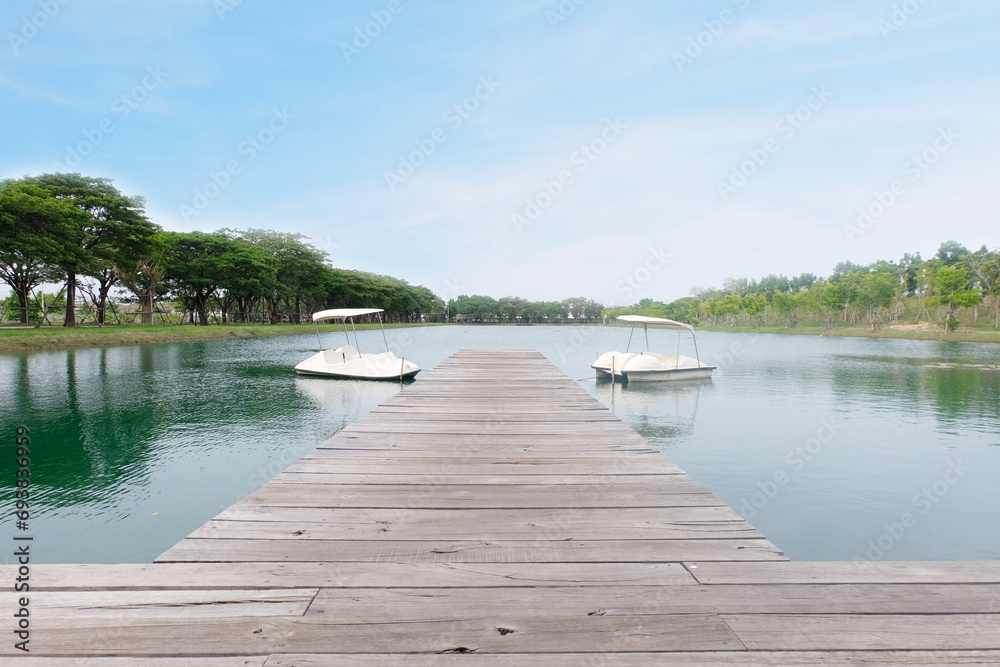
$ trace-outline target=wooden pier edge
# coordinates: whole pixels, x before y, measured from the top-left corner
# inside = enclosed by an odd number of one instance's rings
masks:
[[[535,350],[461,350],[173,547],[151,564],[31,565],[29,654],[17,649],[13,632],[0,648],[2,664],[107,666],[322,667],[337,665],[625,665],[1000,664],[1000,562],[794,563],[740,516],[662,455]],[[15,582],[17,566],[3,565],[0,570],[6,582]],[[8,583],[9,615],[19,596]]]

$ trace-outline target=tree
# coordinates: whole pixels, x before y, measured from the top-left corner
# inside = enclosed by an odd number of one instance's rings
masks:
[[[211,297],[219,297],[219,290],[233,290],[242,294],[263,294],[273,289],[276,278],[276,266],[272,258],[264,251],[241,239],[234,239],[223,233],[208,234],[200,232],[181,233],[169,232],[164,235],[167,247],[164,264],[165,273],[164,277],[169,289],[198,315],[198,323],[203,326],[208,325],[208,304]]]
[[[718,300],[717,314],[726,317],[729,321],[731,326],[735,326],[736,317],[742,306],[743,298],[739,295],[734,293],[730,293],[725,295],[722,299]]]
[[[604,307],[602,303],[592,300],[586,300],[583,304],[583,314],[589,321],[595,321],[601,318],[604,311]]]
[[[864,273],[850,274],[857,277],[857,299],[860,305],[865,308],[868,327],[874,331],[877,327],[877,322],[879,314],[881,308],[888,308],[894,299],[898,285],[898,279],[896,275],[886,270]]]
[[[712,326],[716,325],[720,314],[719,309],[719,301],[713,297],[709,297],[700,303],[700,311],[704,316],[708,318]]]
[[[745,296],[748,292],[748,282],[746,278],[736,279],[738,278],[727,277],[723,282],[723,291],[727,294],[737,295],[741,297]]]
[[[842,311],[841,319],[847,323],[850,315],[850,322],[856,319],[852,314],[852,306],[857,303],[858,293],[857,285],[843,279],[843,276],[833,275],[821,294],[820,302],[834,311]]]
[[[70,253],[82,258],[74,243],[74,226],[69,222],[77,212],[68,202],[54,199],[40,186],[22,179],[0,181],[0,279],[11,287],[19,302],[20,322],[25,325],[29,322],[28,311],[30,294],[35,287],[49,280],[58,279],[59,272],[58,265]]]
[[[73,226],[71,244],[61,256],[59,263],[66,278],[67,303],[64,327],[76,327],[75,309],[78,274],[100,276],[105,279],[101,285],[102,309],[107,297],[107,291],[115,280],[113,271],[109,268],[120,255],[141,254],[144,245],[160,229],[145,217],[143,198],[125,196],[106,178],[85,177],[78,173],[58,173],[24,178],[25,182],[38,186],[54,199],[71,204],[76,211],[66,219]]]
[[[984,244],[979,250],[962,258],[965,264],[970,267],[979,279],[980,287],[983,297],[991,302],[994,312],[994,327],[1000,327],[1000,251],[989,252]]]
[[[499,311],[504,322],[513,322],[522,317],[527,303],[525,299],[518,297],[507,296],[501,298],[498,302]]]
[[[790,288],[794,291],[802,291],[807,290],[817,281],[817,277],[813,274],[809,273],[804,273],[790,280]]]
[[[562,308],[566,311],[567,315],[572,314],[575,319],[579,319],[583,317],[584,306],[586,302],[586,298],[581,296],[582,297],[577,297],[565,299],[561,302]]]
[[[746,315],[755,321],[758,327],[761,325],[764,312],[767,306],[766,297],[760,293],[753,295],[747,295],[743,300],[741,306]]]
[[[942,261],[945,266],[953,266],[961,261],[963,256],[970,254],[970,251],[964,246],[953,240],[949,240],[941,244],[937,253],[936,257]]]
[[[837,264],[834,269],[833,277],[839,277],[863,269],[863,267],[850,261],[845,261]]]
[[[116,273],[120,282],[138,298],[142,323],[151,325],[155,324],[154,307],[158,284],[162,281],[166,273],[164,264],[166,255],[169,249],[169,239],[164,232],[154,236],[148,252],[146,256],[135,259],[131,262],[120,262],[116,267]]]
[[[915,295],[918,289],[918,285],[919,267],[923,261],[919,252],[915,254],[905,253],[898,264],[900,276],[900,280],[904,294]]]
[[[791,291],[789,279],[783,275],[771,274],[761,279],[760,284],[760,288],[764,293],[787,292]]]
[[[971,285],[967,269],[964,265],[959,264],[954,266],[944,266],[937,270],[934,281],[935,296],[928,300],[931,305],[943,305],[947,307],[945,319],[945,331],[946,335],[958,323],[955,314],[956,307],[973,307],[981,301],[982,296]]]
[[[771,302],[777,309],[780,314],[787,318],[786,320],[788,328],[794,328],[797,322],[796,316],[799,305],[799,298],[796,293],[782,292],[775,292]]]
[[[246,241],[270,256],[277,265],[276,279],[273,290],[262,295],[268,307],[269,320],[272,324],[280,321],[280,306],[283,300],[293,323],[299,323],[302,300],[312,301],[322,294],[327,255],[305,241],[306,237],[300,234],[285,233],[262,229],[251,229],[241,232],[234,230],[224,229],[219,231],[234,238]],[[234,291],[229,296],[242,302],[244,311],[249,310],[250,300],[256,295]]]

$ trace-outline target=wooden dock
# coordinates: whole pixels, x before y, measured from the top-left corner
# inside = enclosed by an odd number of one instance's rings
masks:
[[[657,451],[539,353],[525,350],[462,350],[147,565],[35,565],[31,574],[31,658],[16,650],[12,633],[0,648],[0,662],[31,665],[323,667],[337,665],[616,665],[1000,664],[1000,563],[793,563],[751,525]],[[1,567],[7,582],[15,580],[14,566]],[[7,590],[8,624],[16,596]]]

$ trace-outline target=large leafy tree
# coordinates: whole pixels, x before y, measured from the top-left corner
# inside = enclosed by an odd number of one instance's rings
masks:
[[[70,242],[73,248],[63,253],[59,262],[66,280],[67,298],[65,326],[76,327],[75,306],[79,274],[97,277],[101,284],[100,297],[100,310],[104,307],[109,289],[116,279],[113,268],[116,261],[122,261],[123,257],[141,254],[145,246],[160,228],[146,218],[143,198],[125,196],[113,185],[111,179],[89,177],[76,173],[57,173],[25,178],[23,181],[41,188],[52,198],[72,207],[76,212],[67,220],[73,228]]]
[[[970,251],[963,245],[953,240],[949,240],[941,244],[936,256],[945,266],[953,266],[961,261],[962,257],[968,255]]]
[[[199,325],[209,325],[208,310],[211,298],[219,298],[221,291],[232,290],[242,293],[262,295],[274,289],[277,267],[271,256],[246,241],[217,232],[210,234],[199,232],[181,233],[169,232],[163,236],[167,247],[163,264],[165,286],[197,315]]]
[[[167,233],[161,232],[154,236],[146,252],[131,258],[123,258],[117,264],[115,269],[118,281],[136,296],[139,300],[141,320],[144,324],[155,324],[154,307],[157,294],[157,287],[167,273],[164,265],[169,249],[170,240]]]
[[[274,289],[263,296],[268,312],[269,322],[274,323],[280,321],[282,303],[287,308],[292,323],[299,323],[302,301],[313,303],[322,296],[324,284],[327,278],[326,254],[305,241],[306,237],[300,234],[286,233],[263,229],[249,229],[245,231],[221,230],[233,237],[250,243],[272,257],[277,267]]]
[[[18,299],[21,324],[28,324],[28,305],[30,294],[35,287],[50,280],[57,280],[60,273],[59,265],[70,259],[81,261],[86,258],[76,242],[77,227],[74,221],[79,212],[67,201],[53,198],[48,191],[26,179],[0,181],[0,280],[9,285]]]
[[[963,260],[976,275],[980,284],[980,289],[984,298],[991,304],[994,311],[994,327],[1000,327],[1000,251],[989,251],[984,244],[980,249],[963,257]]]
[[[980,302],[982,295],[975,289],[971,283],[967,268],[962,264],[940,267],[935,273],[934,284],[935,295],[929,301],[931,305],[944,305],[947,309],[945,319],[946,323],[945,333],[949,332],[957,321],[955,317],[955,312],[958,307],[973,307]]]

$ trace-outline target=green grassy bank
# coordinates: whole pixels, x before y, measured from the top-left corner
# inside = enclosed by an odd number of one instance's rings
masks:
[[[103,327],[89,326],[72,329],[57,327],[20,327],[0,329],[0,351],[13,351],[125,345],[148,343],[227,338],[247,338],[265,336],[303,334],[313,334],[314,329],[312,324],[295,325],[291,324],[229,324],[204,326],[180,325],[107,325]],[[321,332],[343,331],[343,326],[326,324],[319,327]],[[386,328],[425,326],[435,326],[426,324],[385,324]],[[358,330],[380,328],[377,324],[356,324]]]
[[[864,326],[856,327],[843,326],[830,329],[814,325],[801,325],[791,328],[785,326],[733,327],[726,325],[711,326],[700,324],[698,330],[707,331],[764,334],[807,335],[878,338],[959,342],[1000,343],[1000,331],[992,328],[979,330],[971,329],[963,329],[945,334],[944,329],[898,329],[883,327],[873,331]]]

